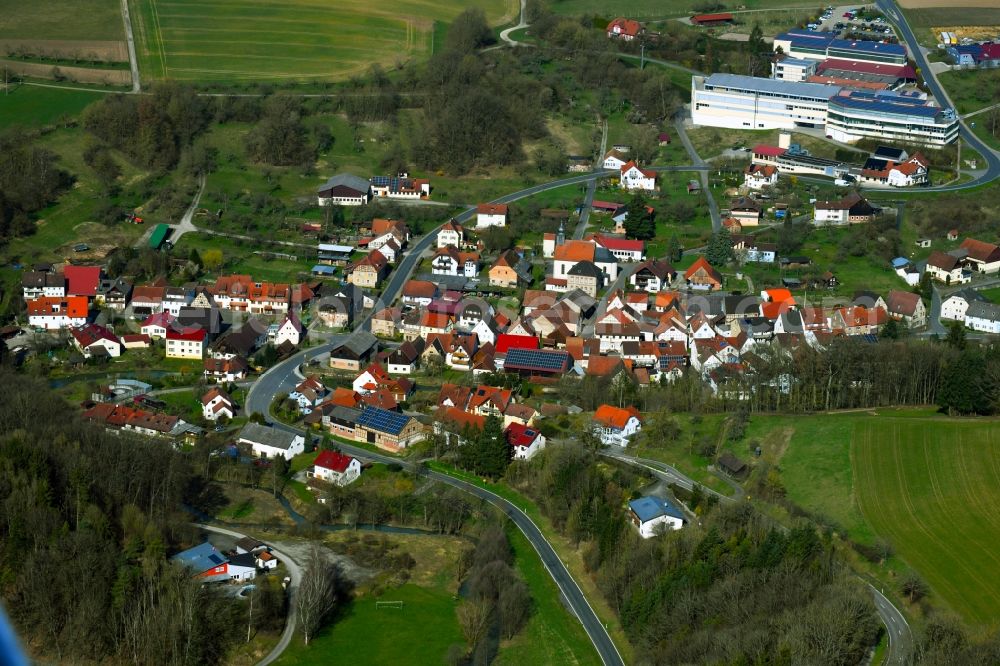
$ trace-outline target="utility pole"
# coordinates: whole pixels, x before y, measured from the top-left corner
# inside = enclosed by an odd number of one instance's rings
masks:
[[[250,604],[248,624],[247,643],[249,643],[251,639],[252,617],[254,592],[254,590],[250,590]]]

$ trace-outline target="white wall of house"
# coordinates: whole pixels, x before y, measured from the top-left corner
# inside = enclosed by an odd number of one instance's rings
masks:
[[[638,531],[643,538],[651,538],[659,535],[667,531],[681,529],[683,526],[683,521],[674,517],[664,515],[652,519],[639,524]]]
[[[594,432],[601,440],[606,445],[627,446],[629,439],[641,429],[640,421],[632,415],[626,423],[624,427],[620,429],[600,424],[594,424]]]
[[[352,458],[344,472],[340,472],[316,465],[313,472],[315,478],[340,486],[345,486],[355,481],[360,477],[361,471],[361,463],[356,459]]]
[[[978,332],[993,334],[1000,334],[1000,320],[995,320],[983,317],[975,317],[966,315],[965,320],[966,327]]]
[[[256,442],[250,442],[253,453],[257,456],[270,458],[283,457],[287,460],[291,460],[294,456],[304,452],[304,437],[296,435],[288,449],[279,448]]]
[[[964,322],[966,311],[969,306],[969,302],[959,295],[953,295],[945,300],[942,304],[940,318],[955,321]]]
[[[539,434],[529,447],[514,446],[514,459],[519,460],[529,460],[542,450],[545,448],[545,435]]]

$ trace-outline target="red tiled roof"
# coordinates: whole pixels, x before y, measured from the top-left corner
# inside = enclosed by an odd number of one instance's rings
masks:
[[[540,432],[536,429],[532,427],[526,426],[520,423],[514,422],[509,425],[505,432],[506,440],[510,446],[524,448],[528,448],[538,439]]]
[[[687,270],[685,273],[685,279],[689,279],[696,274],[699,270],[703,270],[715,281],[721,285],[722,278],[716,269],[714,269],[704,257],[698,257]]]
[[[730,13],[716,13],[712,14],[706,14],[696,15],[691,17],[691,22],[696,24],[712,22],[733,21],[735,17]]]
[[[104,340],[119,342],[118,338],[108,329],[102,326],[95,324],[86,324],[86,325],[73,329],[71,333],[80,346],[84,348]]]
[[[348,467],[355,458],[344,454],[338,451],[325,450],[320,453],[315,460],[314,465],[340,473],[346,471]]]
[[[994,244],[970,238],[966,238],[961,244],[960,247],[968,252],[969,258],[984,262],[992,262],[1000,260],[1000,248]]]
[[[63,274],[67,282],[66,294],[73,296],[81,296],[92,297],[96,295],[96,291],[100,280],[101,270],[100,266],[80,266],[66,265],[63,270]]]
[[[617,428],[623,428],[632,416],[641,417],[634,409],[624,409],[605,404],[598,407],[594,415],[594,421]]]
[[[143,302],[152,302],[157,303],[163,300],[165,293],[165,287],[146,285],[141,285],[133,288],[131,300],[134,302],[138,301]]]
[[[403,286],[403,296],[418,298],[433,298],[437,292],[437,287],[433,282],[420,280],[410,280]]]
[[[774,157],[783,156],[787,151],[787,149],[782,148],[765,144],[758,144],[753,147],[752,152],[755,155],[760,155]]]
[[[641,240],[632,240],[604,235],[597,235],[596,241],[609,250],[614,250],[634,252],[643,252],[645,249],[645,243]]]
[[[482,430],[485,424],[485,417],[483,416],[464,411],[456,407],[448,407],[442,411],[439,420],[453,423],[461,428],[470,427],[477,429]]]
[[[62,315],[73,318],[86,318],[88,313],[88,301],[86,296],[70,296],[65,298],[55,297],[40,297],[26,302],[28,315]]]
[[[642,25],[637,21],[622,17],[618,17],[611,21],[608,25],[606,29],[608,33],[621,34],[633,37],[637,36],[642,30]],[[619,28],[618,33],[614,33],[615,27]]]
[[[477,214],[494,215],[506,215],[508,211],[508,206],[505,204],[496,204],[485,203],[477,205]]]
[[[554,255],[554,260],[569,261],[593,261],[595,254],[595,244],[590,242],[579,240],[570,240],[555,248]]]
[[[197,341],[204,342],[207,335],[207,331],[200,328],[193,328],[179,331],[169,327],[166,332],[166,340],[174,340]]]

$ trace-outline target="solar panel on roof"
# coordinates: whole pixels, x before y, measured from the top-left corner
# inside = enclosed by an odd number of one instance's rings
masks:
[[[372,183],[377,186],[385,186],[389,184],[391,179],[387,176],[374,176],[371,180]]]
[[[508,350],[505,360],[505,366],[520,367],[554,371],[563,371],[567,365],[568,352],[560,352],[515,348]]]
[[[357,420],[357,423],[375,430],[392,434],[399,434],[405,426],[409,419],[409,417],[403,414],[382,409],[375,407],[366,407]]]

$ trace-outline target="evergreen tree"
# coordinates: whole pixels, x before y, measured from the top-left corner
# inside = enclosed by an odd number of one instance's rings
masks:
[[[668,261],[679,261],[682,255],[682,249],[678,238],[676,234],[672,234],[668,242],[667,251],[667,257]]]
[[[985,414],[989,412],[992,392],[989,380],[983,375],[984,357],[978,349],[965,349],[954,362],[946,365],[942,373],[938,397],[938,405],[948,413],[969,414]]]
[[[511,450],[504,434],[502,420],[496,416],[489,416],[486,420],[479,441],[481,468],[480,473],[493,478],[500,477],[505,473],[511,458]]]
[[[625,232],[628,237],[641,240],[647,240],[652,239],[655,235],[655,224],[652,218],[647,211],[647,205],[643,196],[636,192],[631,198],[626,206],[627,217],[624,223]]]
[[[965,328],[963,324],[957,321],[952,321],[948,326],[948,331],[945,339],[945,343],[961,351],[965,349],[967,344]]]
[[[734,254],[731,235],[727,229],[724,228],[718,232],[713,233],[705,250],[705,257],[708,262],[714,266],[723,266],[734,258]]]

